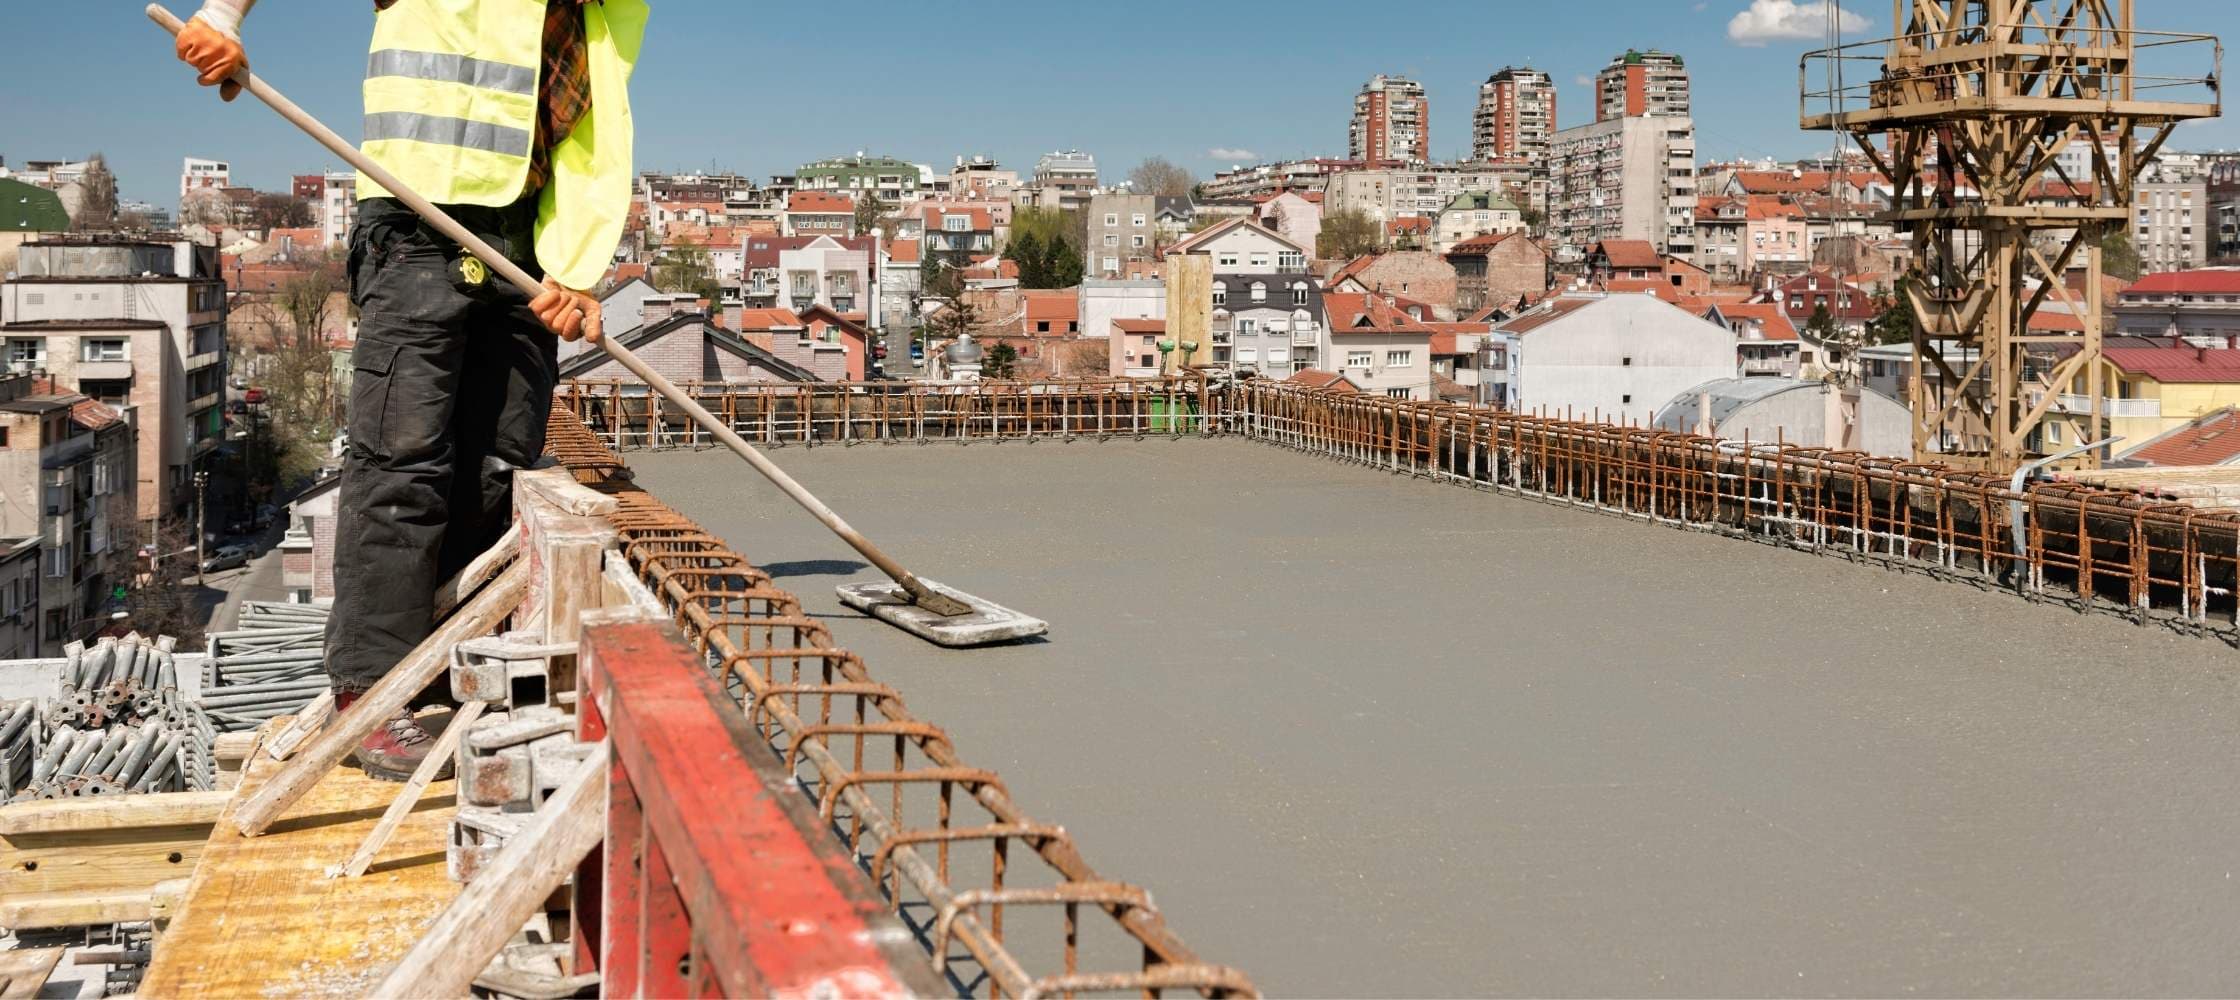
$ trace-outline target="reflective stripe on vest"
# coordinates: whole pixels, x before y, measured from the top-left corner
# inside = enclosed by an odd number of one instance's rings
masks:
[[[366,78],[397,77],[458,83],[503,92],[529,96],[535,96],[538,70],[531,66],[516,66],[459,55],[398,49],[382,49],[369,54]]]
[[[404,112],[380,112],[364,115],[364,139],[368,142],[399,139],[458,147],[526,158],[531,152],[532,133],[526,130],[450,117]]]

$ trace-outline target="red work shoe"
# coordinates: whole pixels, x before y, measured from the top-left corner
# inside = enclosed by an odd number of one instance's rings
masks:
[[[366,775],[382,780],[402,782],[410,779],[432,749],[436,741],[434,736],[407,707],[381,724],[360,742],[353,755]],[[336,700],[338,713],[347,710],[362,694],[358,692],[338,693]],[[435,780],[444,780],[451,776],[453,769],[452,761],[445,761]]]

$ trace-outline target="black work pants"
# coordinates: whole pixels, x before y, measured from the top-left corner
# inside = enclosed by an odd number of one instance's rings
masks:
[[[527,308],[528,298],[493,273],[478,287],[459,277],[459,250],[394,201],[371,199],[362,202],[350,249],[352,296],[360,311],[334,550],[335,601],[326,635],[327,667],[338,692],[370,688],[431,633],[435,588],[503,536],[509,525],[512,471],[531,466],[542,453],[557,370],[555,338]],[[456,216],[516,260],[531,259],[534,200],[506,209],[460,208]]]

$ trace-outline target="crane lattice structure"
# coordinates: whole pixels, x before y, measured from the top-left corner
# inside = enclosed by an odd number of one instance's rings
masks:
[[[1916,319],[1909,379],[1914,458],[2005,472],[2046,453],[2104,438],[2101,240],[2129,228],[2136,180],[2180,122],[2219,115],[2218,74],[2222,50],[2213,36],[2136,31],[2129,0],[1892,0],[1895,37],[1813,52],[1803,59],[1801,82],[1823,72],[1833,81],[1822,91],[1803,85],[1802,127],[1848,133],[1892,182],[1888,220],[1911,237],[1913,260],[1905,288]],[[2083,332],[2031,333],[2031,317],[2052,301],[2079,319]],[[2061,158],[2083,139],[2089,168],[2072,174]],[[2080,263],[2089,277],[2080,289],[2068,288],[2065,273]],[[2101,456],[2087,451],[2075,461],[2095,466]]]

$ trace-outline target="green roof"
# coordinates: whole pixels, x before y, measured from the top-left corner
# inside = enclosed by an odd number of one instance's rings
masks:
[[[1518,210],[1516,205],[1506,198],[1487,191],[1468,190],[1461,192],[1446,206],[1446,210],[1493,210],[1514,211]]]
[[[58,195],[54,192],[12,179],[0,179],[0,231],[21,232],[67,232],[71,221]]]

